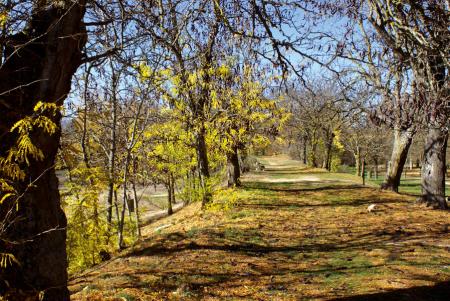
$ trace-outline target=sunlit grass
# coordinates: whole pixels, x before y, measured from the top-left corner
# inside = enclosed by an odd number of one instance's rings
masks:
[[[304,172],[291,171],[290,178],[300,177],[298,182],[262,182],[247,180],[238,192],[238,201],[230,210],[201,212],[199,204],[192,204],[181,211],[144,229],[145,240],[109,263],[71,281],[72,300],[84,300],[94,294],[101,294],[103,300],[112,300],[125,294],[140,300],[322,300],[422,286],[450,280],[450,232],[447,212],[428,209],[414,203],[415,197],[381,191],[375,187],[362,187],[354,175],[312,172],[309,176],[319,177],[319,181],[301,181]],[[276,171],[264,173],[267,179],[280,179]],[[366,207],[373,203],[377,204],[376,212],[368,213]],[[87,293],[82,288],[92,284],[96,289]],[[154,229],[162,225],[171,225],[155,234]]]

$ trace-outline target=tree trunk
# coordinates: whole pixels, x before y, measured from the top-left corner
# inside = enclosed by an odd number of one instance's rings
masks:
[[[138,196],[136,188],[136,181],[134,178],[132,182],[132,187],[134,199],[135,219],[136,233],[138,238],[141,238],[140,220],[139,207],[139,203]]]
[[[326,151],[325,162],[325,169],[329,171],[331,171],[331,164],[332,152],[332,148],[334,136],[334,134],[332,134],[330,139],[327,143]]]
[[[361,172],[362,184],[363,186],[365,185],[366,169],[365,160],[363,157],[361,167]]]
[[[136,187],[136,183],[137,163],[137,158],[134,158],[133,163],[133,175],[132,188],[134,197],[135,217],[136,233],[138,238],[141,238],[140,220],[139,205],[139,201]]]
[[[318,167],[317,158],[316,156],[317,144],[315,141],[312,141],[310,153],[309,160],[310,158],[310,162],[309,164],[310,166],[315,168]]]
[[[387,171],[384,182],[381,185],[381,189],[386,190],[397,192],[400,184],[401,177],[407,158],[409,149],[411,145],[415,132],[410,129],[405,130],[399,129],[394,129],[394,137],[393,148],[390,161],[391,163],[389,168]]]
[[[14,264],[6,269],[0,269],[0,295],[9,300],[28,300],[32,298],[47,301],[61,301],[70,300],[67,285],[66,228],[67,221],[61,206],[57,179],[54,168],[60,137],[60,129],[52,135],[43,132],[42,128],[34,128],[31,134],[32,141],[42,152],[45,157],[41,160],[30,159],[30,164],[22,167],[26,174],[24,181],[15,180],[13,184],[23,196],[18,201],[18,206],[16,211],[16,200],[3,203],[0,209],[0,221],[8,223],[8,230],[0,242],[0,249],[14,255],[21,265]],[[1,118],[0,125],[0,156],[5,157],[7,153],[16,143],[17,135],[9,131],[16,122],[28,116],[32,116],[34,107],[38,101],[62,105],[70,89],[72,77],[81,62],[81,53],[85,40],[84,30],[81,22],[85,13],[84,1],[77,1],[66,8],[56,7],[58,2],[46,5],[38,4],[33,8],[31,19],[27,29],[9,39],[10,45],[2,55],[9,57],[0,70],[0,93],[1,97],[0,114]],[[61,113],[47,115],[55,124],[60,125]],[[5,221],[5,213],[12,209],[13,218]],[[32,181],[33,186],[27,185]],[[4,177],[2,169],[0,175]]]
[[[359,145],[356,149],[356,153],[354,154],[355,158],[355,172],[358,177],[361,175],[361,154]]]
[[[168,193],[168,197],[167,202],[168,200],[167,207],[167,213],[168,215],[172,215],[173,214],[172,201],[172,183],[170,175],[168,176],[167,189]]]
[[[377,158],[375,158],[374,163],[375,164],[374,169],[375,179],[378,179],[379,174],[379,170],[378,167],[379,163]]]
[[[197,150],[198,162],[200,174],[200,178],[203,190],[202,207],[203,209],[211,200],[210,183],[210,176],[208,156],[206,142],[206,130],[203,126],[200,130],[197,136]]]
[[[302,149],[303,163],[305,165],[307,165],[307,143],[308,139],[306,135],[304,135],[303,138],[303,151]]]
[[[128,188],[127,183],[128,185],[129,166],[131,158],[131,154],[128,152],[125,162],[124,166],[123,185],[122,205],[119,222],[118,227],[118,248],[121,249],[125,248],[124,241],[124,233],[125,217],[125,213],[128,208],[129,215],[130,214],[131,214],[129,209],[128,206],[128,197],[127,192]]]
[[[111,69],[112,75],[112,92],[111,94],[112,110],[111,114],[112,120],[110,136],[111,141],[108,159],[108,185],[107,212],[107,217],[108,227],[111,227],[112,219],[112,212],[114,192],[114,188],[116,173],[116,160],[117,138],[117,117],[118,101],[116,95],[117,86],[118,80],[116,76],[113,68]]]
[[[420,201],[424,202],[428,205],[433,206],[434,208],[449,209],[445,199],[445,185],[446,163],[446,153],[448,138],[448,132],[443,128],[429,128],[428,131],[425,144],[424,159],[422,166],[422,194]]]
[[[238,151],[237,147],[233,147],[233,151],[227,155],[227,167],[228,183],[228,187],[238,187],[241,185],[240,180],[240,175],[241,177],[240,171],[239,160]]]
[[[172,197],[171,202],[172,204],[176,204],[175,187],[176,182],[175,181],[173,174],[172,172],[171,175],[171,190],[172,188],[171,197]]]

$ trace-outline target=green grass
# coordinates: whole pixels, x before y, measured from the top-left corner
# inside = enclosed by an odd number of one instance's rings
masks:
[[[421,181],[420,177],[408,175],[408,170],[405,176],[403,172],[401,179],[399,190],[400,193],[408,194],[413,195],[417,195],[417,196],[421,195]],[[369,178],[367,174],[366,183],[373,185],[377,187],[380,187],[384,180],[385,174],[381,171],[377,179],[373,178],[375,177]],[[345,173],[341,173],[346,175],[348,174],[352,176],[359,181],[362,181],[361,177],[355,176],[355,167],[347,167]],[[446,185],[446,195],[450,195],[450,185]]]

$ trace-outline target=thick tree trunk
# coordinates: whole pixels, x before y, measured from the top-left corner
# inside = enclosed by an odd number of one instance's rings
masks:
[[[233,147],[233,152],[232,152],[227,155],[227,167],[228,183],[228,187],[239,187],[241,183],[240,182],[240,169],[238,151],[237,147]]]
[[[67,222],[60,204],[60,198],[54,166],[60,138],[60,130],[50,136],[37,127],[31,134],[32,141],[44,154],[43,160],[30,160],[29,166],[23,166],[26,176],[24,182],[15,181],[15,185],[19,192],[24,192],[23,197],[18,200],[19,204],[18,209],[11,207],[15,220],[4,220],[6,211],[10,209],[7,203],[3,203],[0,209],[0,221],[9,223],[9,227],[0,243],[0,249],[14,255],[21,265],[11,265],[8,269],[0,269],[0,295],[9,300],[39,300],[50,301],[61,301],[70,300],[67,288],[66,227]],[[16,122],[28,116],[32,116],[34,107],[38,101],[61,105],[69,92],[72,78],[81,61],[81,50],[84,44],[85,37],[82,23],[85,1],[70,2],[66,7],[61,7],[61,1],[44,6],[36,4],[27,30],[9,39],[11,47],[5,53],[9,58],[0,69],[0,93],[1,97],[0,112],[0,156],[4,157],[8,151],[16,142],[17,136],[9,131]],[[56,124],[60,124],[61,114],[47,114]],[[33,181],[33,186],[27,185]]]
[[[393,148],[390,161],[391,162],[390,167],[387,172],[384,181],[381,185],[381,189],[385,190],[389,190],[397,192],[400,184],[401,177],[407,158],[408,152],[412,142],[415,132],[410,129],[405,130],[399,129],[394,129],[394,135]]]
[[[425,144],[424,159],[422,166],[422,195],[420,199],[423,202],[435,208],[448,209],[448,206],[445,199],[445,185],[446,163],[446,153],[448,138],[448,132],[443,128],[439,128],[429,128],[428,131]]]

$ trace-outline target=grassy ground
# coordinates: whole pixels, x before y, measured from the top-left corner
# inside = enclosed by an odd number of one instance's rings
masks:
[[[421,195],[421,180],[419,176],[407,176],[401,178],[401,184],[400,182],[399,192],[402,193],[414,195],[418,196]],[[383,182],[383,178],[379,177],[380,178],[376,180],[374,179],[368,181],[378,186]],[[450,185],[446,184],[446,195],[450,195]]]
[[[109,261],[74,277],[70,282],[72,300],[381,300],[450,300],[450,221],[448,212],[436,211],[414,204],[411,196],[382,192],[373,187],[360,187],[358,179],[351,175],[332,174],[317,170],[307,170],[296,163],[278,158],[262,158],[269,162],[265,171],[246,176],[243,188],[239,190],[239,200],[233,208],[225,212],[219,211],[200,212],[199,204],[191,205],[172,216],[144,228],[145,240]],[[377,204],[376,212],[368,213],[366,208],[371,203]]]
[[[412,195],[417,196],[421,195],[421,187],[420,168],[414,168],[411,170],[407,167],[405,167],[405,171],[402,175],[399,190],[400,193],[408,194]],[[383,181],[386,173],[382,170],[379,174],[378,179],[373,178],[367,178],[367,183],[379,187]],[[346,167],[345,173],[351,174],[355,174],[355,167]],[[446,195],[450,195],[450,183],[448,180],[446,183]],[[447,174],[447,180],[450,176],[450,174]]]

